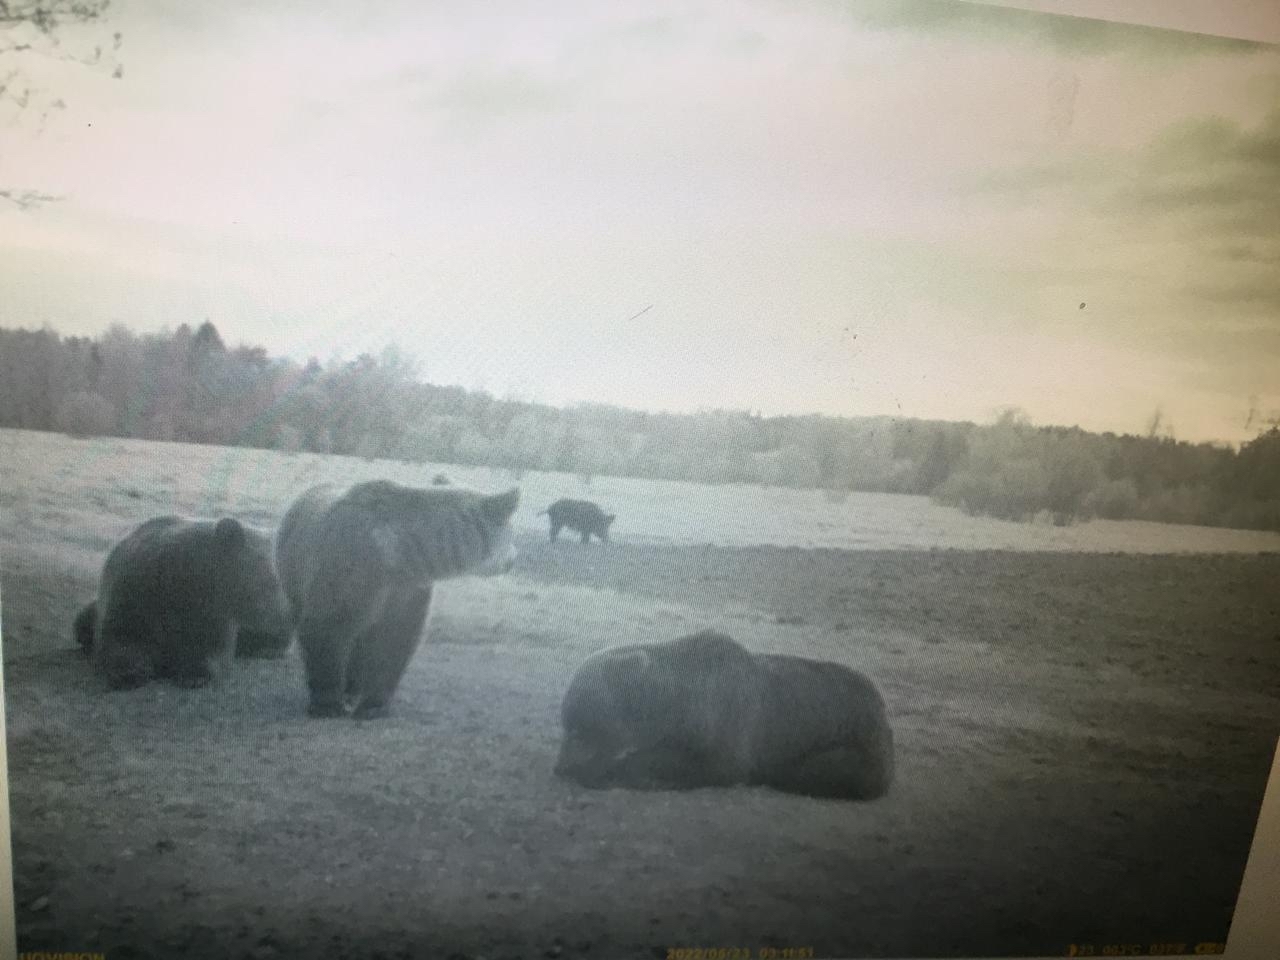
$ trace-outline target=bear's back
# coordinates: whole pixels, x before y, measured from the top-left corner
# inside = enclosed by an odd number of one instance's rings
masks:
[[[881,741],[890,733],[885,701],[873,682],[864,674],[840,663],[779,654],[764,654],[758,658],[766,679],[761,713],[760,746],[762,754],[788,754],[793,746],[811,749],[824,742],[833,746],[844,743]]]
[[[277,532],[275,546],[276,568],[286,595],[296,614],[300,609],[306,592],[309,565],[319,547],[323,519],[342,493],[338,488],[327,484],[312,487],[302,493],[291,505],[282,519]]]
[[[150,519],[137,526],[112,548],[104,565],[99,592],[100,600],[126,584],[153,582],[165,550],[172,544],[181,541],[200,524],[177,516],[169,515]],[[211,529],[213,524],[206,524]]]

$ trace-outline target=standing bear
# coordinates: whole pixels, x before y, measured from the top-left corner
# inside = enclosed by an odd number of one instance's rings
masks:
[[[557,541],[561,529],[566,527],[579,533],[583,544],[588,544],[593,534],[606,543],[609,539],[609,528],[616,518],[616,515],[604,513],[598,505],[592,502],[565,498],[557,501],[540,514],[548,515],[550,523],[550,539],[553,543]]]
[[[781,791],[834,799],[871,800],[887,794],[894,772],[893,739],[883,699],[867,677],[841,664],[784,655],[754,654],[723,634],[706,631],[661,644],[625,646],[606,650],[586,660],[574,676],[562,704],[563,742],[555,773],[589,787],[621,786],[636,789],[688,788],[740,784],[765,785]]]
[[[309,689],[309,716],[338,717],[350,710],[360,719],[384,716],[406,668],[420,642],[435,581],[468,573],[493,574],[507,571],[515,559],[510,520],[519,502],[519,489],[496,495],[485,495],[449,485],[420,489],[374,480],[341,491],[329,486],[314,487],[300,496],[286,513],[277,535],[276,553],[278,568],[291,605]]]
[[[202,687],[212,679],[216,665],[224,668],[235,652],[238,630],[255,631],[261,644],[288,642],[288,605],[272,566],[270,538],[234,519],[194,520],[166,515],[143,522],[110,551],[103,568],[96,600],[83,607],[75,619],[74,635],[112,689],[128,689],[156,679],[166,679],[184,687]]]

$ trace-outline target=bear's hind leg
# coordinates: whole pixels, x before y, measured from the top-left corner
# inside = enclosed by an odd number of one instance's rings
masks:
[[[370,629],[367,636],[354,653],[360,663],[358,667],[362,679],[360,700],[353,713],[356,719],[372,719],[384,717],[389,713],[389,704],[410,661],[419,646],[431,598],[431,587],[412,589],[389,599],[382,616]]]
[[[73,626],[73,635],[76,642],[86,654],[92,654],[96,630],[97,608],[96,600],[83,607],[76,616]]]
[[[230,621],[215,621],[197,626],[185,624],[167,625],[165,629],[169,642],[160,671],[163,676],[171,679],[177,686],[189,689],[203,687],[216,680],[222,680],[229,676],[235,648],[235,624]]]
[[[370,660],[368,653],[375,641],[373,630],[378,626],[374,624],[357,637],[352,644],[345,671],[344,702],[347,711],[355,710],[359,705],[368,686],[367,679],[367,671]]]
[[[317,718],[339,717],[346,715],[347,670],[357,638],[357,627],[346,617],[336,620],[318,617],[305,617],[299,627],[298,638],[308,684],[309,698],[308,715]]]
[[[287,629],[269,631],[240,628],[237,633],[235,655],[239,659],[279,659],[284,657],[293,639],[291,630]]]
[[[727,787],[742,782],[743,778],[730,762],[712,755],[707,751],[676,743],[661,743],[636,750],[616,760],[609,776],[613,784],[637,790],[690,790]]]
[[[158,648],[155,639],[160,629],[153,619],[136,610],[125,601],[113,600],[100,607],[102,614],[91,655],[94,668],[104,676],[111,690],[125,690],[131,689],[150,683],[160,672],[156,659]]]
[[[104,675],[110,689],[120,691],[133,689],[143,686],[155,679],[155,669],[149,657],[138,651],[126,648],[113,655],[101,657],[99,661],[99,669]]]
[[[765,784],[781,791],[826,799],[873,800],[886,795],[892,776],[891,763],[856,745],[848,745],[829,749],[809,755],[791,764],[773,771],[761,779]]]

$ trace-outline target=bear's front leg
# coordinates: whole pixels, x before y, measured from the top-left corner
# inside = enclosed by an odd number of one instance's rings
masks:
[[[432,593],[430,584],[407,587],[388,599],[380,617],[361,638],[353,652],[352,667],[360,678],[360,698],[353,715],[357,720],[383,719],[390,714],[390,704],[408,664],[420,643]]]
[[[175,685],[188,690],[203,687],[217,679],[226,677],[230,670],[230,660],[234,654],[235,624],[226,618],[197,625],[189,623],[171,623],[167,625],[167,672]]]
[[[347,716],[347,669],[356,636],[352,625],[345,619],[336,621],[313,616],[304,618],[299,627],[298,638],[308,685],[309,699],[308,716],[315,718],[330,718]]]

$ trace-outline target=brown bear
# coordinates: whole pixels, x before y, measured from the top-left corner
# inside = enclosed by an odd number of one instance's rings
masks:
[[[635,789],[675,789],[742,784],[767,786],[783,791],[825,798],[872,800],[887,794],[894,775],[893,737],[883,699],[869,678],[841,664],[784,655],[754,654],[723,634],[706,631],[665,643],[619,647],[602,651],[584,662],[573,678],[562,703],[563,742],[555,772],[588,787],[620,786]]]
[[[97,599],[82,608],[75,620],[74,636],[113,689],[131,688],[156,679],[167,679],[183,687],[204,686],[234,653],[238,628],[287,640],[288,606],[272,565],[270,538],[230,517],[215,521],[165,516],[143,522],[111,550],[103,566]]]
[[[327,485],[313,488],[301,495],[287,511],[276,537],[277,565],[292,608],[310,694],[309,716],[340,717],[351,708],[356,718],[382,717],[421,638],[435,581],[468,573],[495,574],[509,569],[515,558],[510,521],[519,501],[519,489],[491,496],[448,485],[419,490],[382,480],[358,484],[343,492]]]

